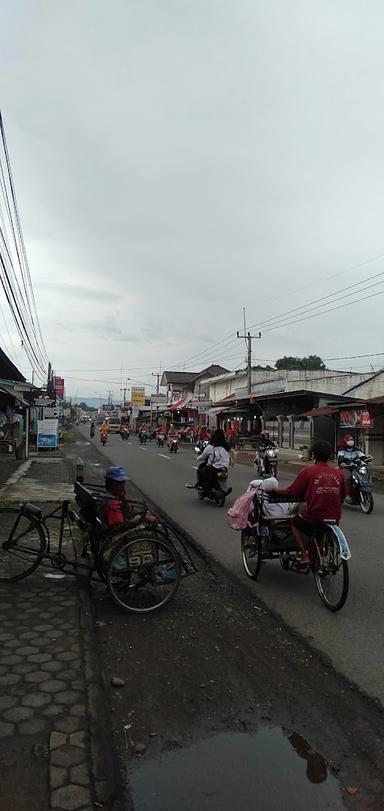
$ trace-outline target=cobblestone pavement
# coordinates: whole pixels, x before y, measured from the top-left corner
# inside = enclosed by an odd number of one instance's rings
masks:
[[[17,583],[0,583],[0,811],[70,811],[118,808],[117,773],[108,731],[108,712],[100,673],[92,607],[87,582],[67,576],[63,579],[45,577],[53,571],[41,565],[33,575]],[[54,504],[43,504],[47,488],[67,488],[72,478],[72,466],[63,458],[35,460],[16,488],[12,485],[3,492],[3,500],[16,502],[27,501],[31,486],[35,489],[36,501],[43,511],[52,510]]]
[[[40,787],[39,796],[25,797],[28,808],[48,808],[72,810],[90,808],[91,800],[89,750],[87,739],[89,732],[80,612],[81,606],[77,586],[57,581],[46,580],[41,572],[17,585],[0,584],[0,608],[2,619],[0,635],[1,650],[0,661],[0,753],[3,779],[7,770],[7,753],[10,737],[23,754],[23,771],[26,755],[37,761],[45,750],[48,758],[49,784]],[[13,804],[4,805],[4,808],[24,808],[22,797],[26,787],[21,777],[21,785],[15,784],[13,774],[7,790],[11,791]]]

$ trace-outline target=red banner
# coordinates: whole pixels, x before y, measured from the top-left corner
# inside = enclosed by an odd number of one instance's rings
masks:
[[[54,376],[53,381],[57,399],[64,399],[64,379],[61,377],[55,377]]]

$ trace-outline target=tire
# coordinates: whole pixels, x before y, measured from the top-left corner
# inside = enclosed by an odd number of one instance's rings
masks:
[[[0,582],[16,582],[30,575],[39,565],[44,555],[46,544],[46,537],[40,522],[33,516],[23,512],[16,508],[5,508],[0,508]]]
[[[216,497],[216,503],[217,503],[219,507],[223,507],[225,503],[225,499],[226,497],[225,493],[221,492],[220,491]]]
[[[343,606],[347,598],[349,587],[349,573],[347,561],[341,559],[337,540],[330,529],[325,529],[322,537],[317,542],[322,558],[322,562],[319,557],[315,546],[315,554],[314,575],[316,587],[321,600],[327,609],[333,612],[339,611]]]
[[[361,490],[360,495],[360,505],[361,511],[365,514],[369,514],[373,512],[374,502],[372,493],[362,492]]]
[[[151,532],[145,529],[130,532],[126,539],[112,549],[107,566],[107,587],[112,598],[119,607],[131,613],[149,614],[163,607],[175,594],[180,583],[181,575],[181,567],[179,555],[170,542],[162,536],[156,536]]]
[[[262,562],[262,555],[261,542],[259,537],[246,535],[244,531],[241,532],[241,546],[243,566],[247,575],[250,579],[255,580],[258,578],[261,568]]]

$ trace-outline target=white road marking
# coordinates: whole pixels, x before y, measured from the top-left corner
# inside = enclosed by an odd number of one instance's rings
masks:
[[[164,455],[166,454],[158,453],[159,456],[168,460],[170,460],[170,456]]]
[[[139,445],[139,449],[143,451],[147,451],[147,448],[140,446]]]
[[[192,465],[193,469],[197,470],[198,468],[198,466],[193,466]]]

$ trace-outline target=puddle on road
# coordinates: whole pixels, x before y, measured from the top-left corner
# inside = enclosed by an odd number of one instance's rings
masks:
[[[145,758],[130,770],[129,779],[131,786],[135,811],[217,811],[251,811],[258,809],[265,811],[295,811],[306,808],[316,811],[338,811],[345,808],[341,798],[338,782],[328,771],[324,758],[312,749],[302,737],[293,732],[262,728],[255,734],[236,732],[219,734],[196,743],[184,749],[173,749],[154,759]]]

